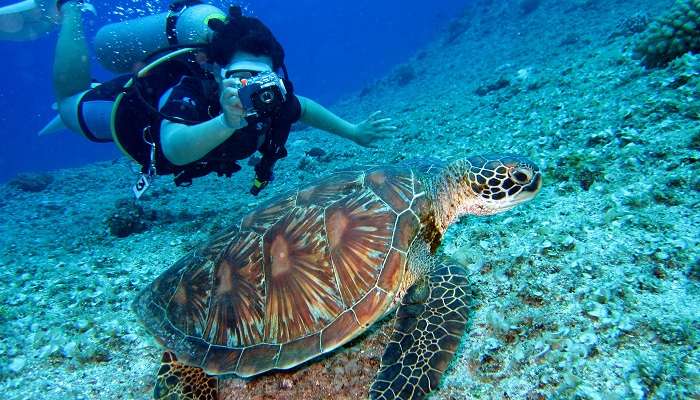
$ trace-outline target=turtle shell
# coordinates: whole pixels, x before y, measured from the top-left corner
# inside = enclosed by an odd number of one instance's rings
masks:
[[[405,164],[391,167],[377,167],[339,172],[293,193],[268,201],[243,218],[240,224],[213,238],[207,244],[183,257],[140,293],[134,304],[135,310],[147,328],[161,344],[175,352],[179,360],[202,368],[211,374],[234,373],[245,378],[268,370],[290,368],[316,356],[334,349],[350,340],[387,313],[403,280],[407,265],[406,252],[420,229],[419,217],[427,205],[423,182],[420,178],[430,167]]]

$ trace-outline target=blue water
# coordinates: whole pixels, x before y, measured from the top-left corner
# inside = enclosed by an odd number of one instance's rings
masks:
[[[286,50],[288,67],[298,93],[312,98],[326,105],[331,105],[341,97],[370,84],[397,64],[405,61],[422,46],[430,42],[451,19],[459,15],[468,2],[457,0],[442,0],[438,2],[387,0],[383,1],[359,0],[351,2],[312,0],[295,1],[262,0],[242,2],[250,14],[260,17],[273,31]],[[17,43],[0,41],[0,52],[5,56],[0,71],[0,120],[2,143],[0,147],[0,181],[6,181],[22,171],[41,171],[81,165],[99,160],[113,159],[121,156],[113,145],[92,143],[68,131],[47,137],[37,137],[36,133],[55,115],[50,105],[54,102],[50,77],[56,36],[56,32],[35,41]],[[86,18],[87,35],[91,38],[100,26],[124,17],[115,12],[118,6],[145,9],[142,1],[93,1],[99,16]],[[112,75],[94,62],[95,79],[106,80]],[[225,9],[224,2],[217,1],[212,3]],[[1,1],[0,6],[9,5],[12,1]],[[166,9],[164,3],[159,9]]]

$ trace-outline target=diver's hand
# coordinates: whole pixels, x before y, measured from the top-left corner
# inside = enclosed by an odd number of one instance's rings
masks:
[[[248,124],[245,118],[245,112],[238,96],[238,90],[241,86],[240,80],[236,78],[231,78],[223,80],[220,98],[220,104],[222,109],[223,119],[223,123],[228,127],[232,129],[239,129],[244,127]]]
[[[380,111],[376,111],[370,115],[367,119],[355,125],[353,135],[349,138],[356,143],[364,147],[373,147],[373,142],[377,140],[389,137],[389,132],[397,131],[397,127],[391,124],[392,118],[379,118]]]

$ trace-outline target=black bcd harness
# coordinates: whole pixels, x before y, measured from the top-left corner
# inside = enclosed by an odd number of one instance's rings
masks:
[[[189,46],[176,45],[158,51],[147,58],[147,66],[136,73],[124,87],[122,96],[118,99],[113,117],[113,130],[118,146],[142,166],[141,173],[149,175],[174,175],[174,183],[178,186],[190,186],[193,179],[207,175],[213,172],[220,176],[230,177],[241,169],[235,159],[223,157],[211,157],[205,156],[202,160],[181,166],[170,163],[162,152],[160,142],[160,125],[163,120],[190,125],[202,122],[188,120],[183,118],[162,113],[157,106],[163,94],[170,88],[174,87],[185,76],[193,77],[202,84],[202,93],[218,93],[217,84],[212,74],[201,66],[197,59],[197,53],[203,46]],[[265,136],[263,143],[258,150],[263,154],[262,160],[256,167],[256,177],[270,181],[275,160],[286,156],[285,144],[287,135],[270,131],[271,118],[251,120],[247,122]],[[288,95],[293,95],[292,87],[286,76],[286,68],[283,68],[285,83],[289,85]]]

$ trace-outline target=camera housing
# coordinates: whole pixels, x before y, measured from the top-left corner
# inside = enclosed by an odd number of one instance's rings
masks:
[[[286,99],[287,91],[283,81],[278,75],[273,72],[263,72],[255,76],[241,81],[243,86],[238,89],[238,95],[245,112],[245,118],[253,117],[258,118],[271,116],[277,112]]]

